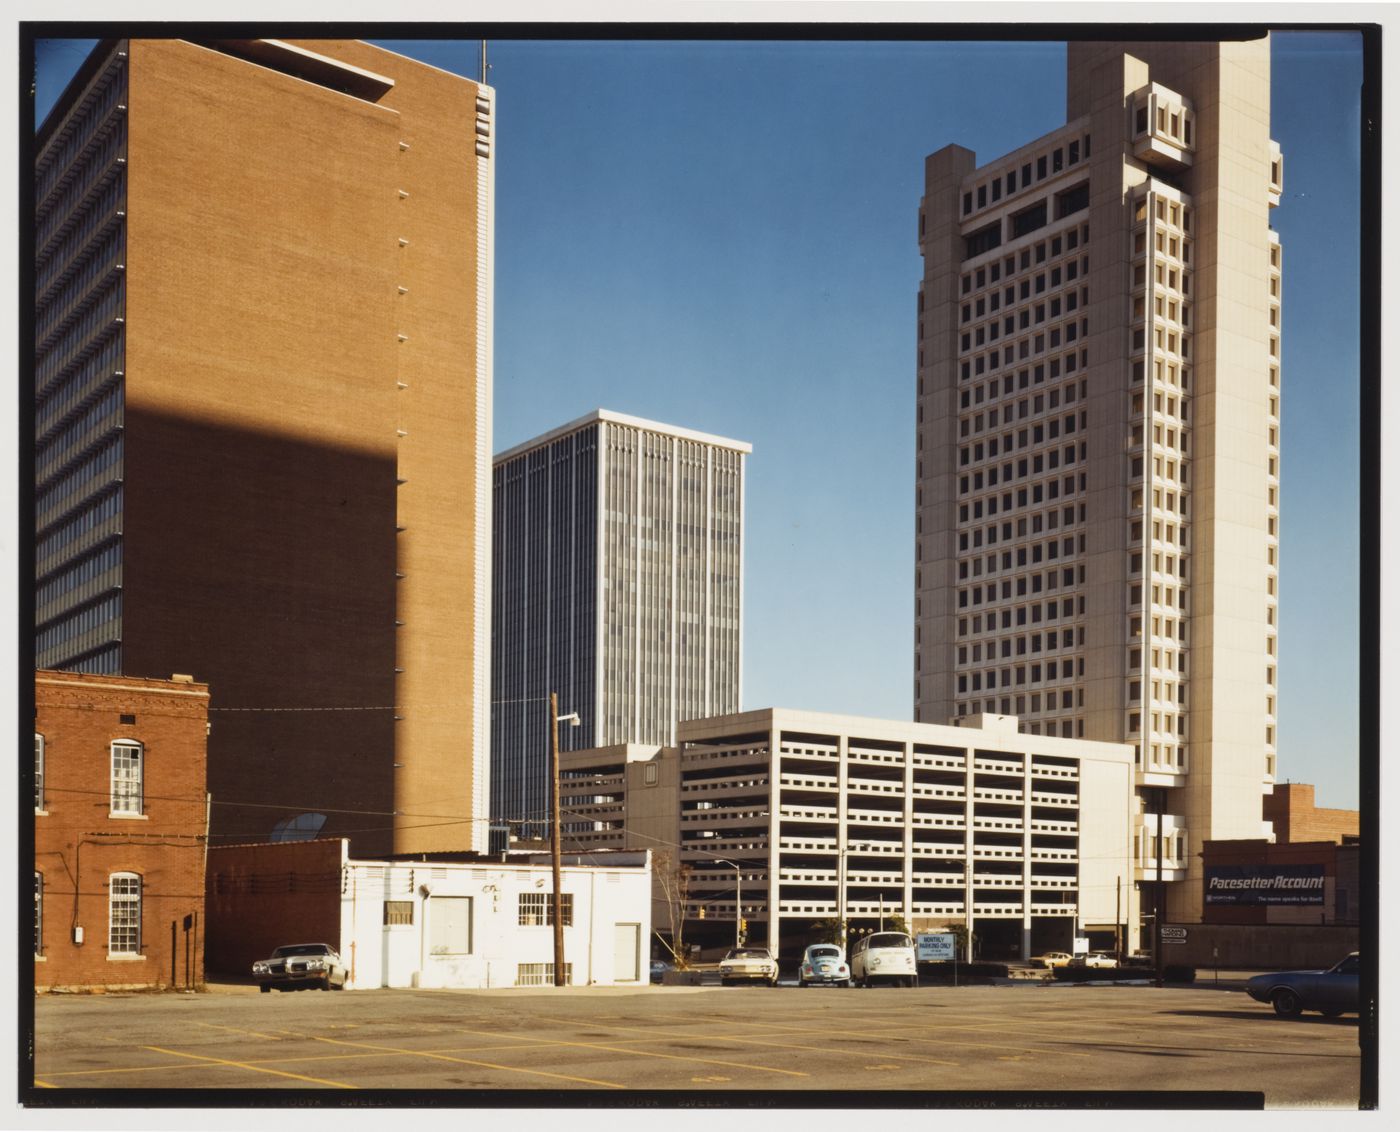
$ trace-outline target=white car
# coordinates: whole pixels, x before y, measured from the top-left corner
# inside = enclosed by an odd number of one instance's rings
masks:
[[[830,985],[851,986],[851,973],[841,946],[828,943],[812,944],[805,950],[799,969],[799,988],[814,985]]]
[[[719,966],[721,985],[728,986],[741,981],[760,981],[775,987],[778,980],[778,964],[768,949],[760,947],[738,947],[730,950]]]
[[[269,959],[255,962],[252,966],[252,974],[262,993],[269,993],[275,986],[279,991],[299,987],[314,986],[324,990],[343,990],[348,977],[348,972],[337,952],[326,943],[314,943],[278,946]]]
[[[850,960],[851,978],[856,985],[869,987],[877,981],[886,981],[897,986],[915,986],[917,978],[916,951],[913,939],[908,934],[897,932],[877,932],[857,940],[852,950]]]
[[[1087,953],[1074,956],[1066,966],[1073,967],[1081,967],[1093,969],[1109,969],[1116,968],[1118,964],[1115,953],[1107,951],[1092,951]]]

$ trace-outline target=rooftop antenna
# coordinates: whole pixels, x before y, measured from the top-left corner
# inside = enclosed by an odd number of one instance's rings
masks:
[[[480,73],[480,81],[482,85],[489,85],[488,75],[489,71],[489,65],[487,61],[487,42],[484,38],[481,42]]]

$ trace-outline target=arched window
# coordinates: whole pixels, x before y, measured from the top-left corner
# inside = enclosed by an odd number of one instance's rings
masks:
[[[111,814],[140,815],[143,811],[143,745],[136,741],[121,739],[113,742],[111,746]]]
[[[271,843],[313,840],[327,821],[325,813],[303,813],[280,821],[274,826],[269,839]]]
[[[109,891],[109,936],[108,955],[139,955],[141,951],[141,916],[142,882],[140,875],[132,873],[115,873],[110,876]]]

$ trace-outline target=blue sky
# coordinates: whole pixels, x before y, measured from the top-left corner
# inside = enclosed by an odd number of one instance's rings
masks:
[[[494,446],[499,451],[600,406],[749,441],[743,702],[909,719],[912,711],[915,298],[921,267],[916,240],[923,157],[951,142],[991,159],[1063,124],[1065,46],[1053,43],[497,42],[490,43],[491,81],[498,91]],[[1346,33],[1276,33],[1273,46],[1273,136],[1285,150],[1285,200],[1272,216],[1284,249],[1279,745],[1279,777],[1317,784],[1319,805],[1357,805],[1358,318],[1360,37]],[[383,46],[475,79],[478,42],[382,41]],[[37,76],[40,118],[85,53],[65,41],[42,45]]]

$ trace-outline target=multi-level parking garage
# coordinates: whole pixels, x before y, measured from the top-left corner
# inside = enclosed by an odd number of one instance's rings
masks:
[[[1015,717],[975,716],[944,726],[770,709],[685,723],[680,727],[679,839],[681,860],[690,866],[688,918],[701,935],[742,918],[752,940],[786,952],[823,920],[844,919],[854,929],[877,927],[881,917],[899,914],[914,931],[966,923],[969,914],[987,951],[1026,956],[1041,947],[1067,946],[1075,930],[1106,930],[1137,922],[1131,855],[1133,754],[1128,746],[1019,733]]]

